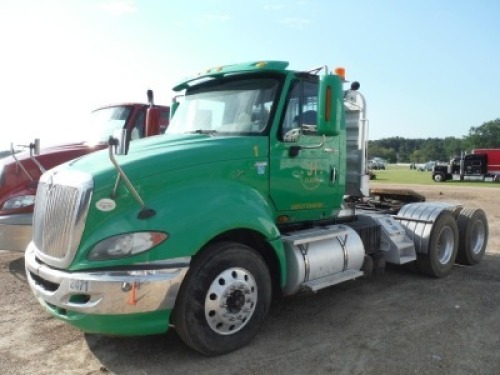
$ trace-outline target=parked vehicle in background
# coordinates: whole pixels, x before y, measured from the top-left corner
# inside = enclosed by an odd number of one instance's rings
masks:
[[[441,182],[449,180],[464,181],[486,181],[488,182],[500,180],[500,149],[474,149],[470,155],[465,153],[450,160],[449,164],[445,165],[436,165],[433,170],[432,177],[434,181]]]
[[[378,158],[374,158],[367,161],[367,168],[373,170],[385,170],[386,168],[386,162],[384,159]]]
[[[415,169],[421,171],[432,171],[434,167],[437,163],[436,161],[429,161],[425,163],[419,163],[415,164]]]
[[[31,227],[35,196],[40,176],[46,171],[62,163],[98,150],[106,148],[109,137],[118,129],[126,129],[131,140],[137,139],[164,132],[169,123],[169,106],[154,106],[152,90],[148,90],[148,104],[128,103],[105,106],[94,110],[90,115],[89,121],[85,123],[86,129],[78,129],[79,134],[84,134],[84,141],[40,149],[40,141],[36,140],[26,147],[28,151],[16,153],[12,145],[11,155],[0,159],[0,250],[24,251],[31,238]]]

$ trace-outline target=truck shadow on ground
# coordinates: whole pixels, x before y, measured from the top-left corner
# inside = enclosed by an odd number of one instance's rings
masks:
[[[276,362],[290,356],[295,357],[308,347],[330,345],[334,346],[347,341],[353,336],[364,336],[366,321],[387,320],[390,314],[389,323],[408,324],[400,317],[401,305],[411,310],[411,303],[437,303],[442,289],[451,287],[464,278],[480,279],[485,267],[492,278],[500,266],[498,256],[494,265],[489,264],[494,257],[486,255],[484,263],[488,266],[464,267],[457,267],[444,279],[434,279],[421,275],[413,265],[395,266],[389,264],[382,275],[350,281],[322,290],[315,294],[301,294],[289,297],[274,303],[268,316],[261,330],[249,345],[237,351],[218,357],[206,357],[190,349],[182,342],[173,329],[163,335],[128,338],[85,335],[89,349],[106,370],[117,374],[140,373],[164,373],[168,368],[168,373],[257,373],[275,368]],[[219,370],[227,365],[225,372]]]
[[[259,333],[249,345],[235,352],[216,357],[208,357],[198,353],[186,346],[175,333],[175,329],[170,329],[166,334],[140,337],[114,337],[95,335],[85,335],[85,339],[90,350],[106,370],[118,374],[136,373],[142,371],[149,374],[162,373],[168,368],[168,373],[202,373],[206,374],[215,373],[249,373],[244,368],[257,358],[268,358],[281,345],[280,351],[289,351],[286,335],[288,330],[287,325],[295,327],[304,327],[304,321],[303,316],[307,316],[315,309],[322,305],[327,306],[326,300],[334,298],[335,294],[349,294],[349,290],[354,286],[345,284],[336,288],[332,288],[316,295],[298,295],[286,298],[273,304],[270,312]],[[232,368],[220,372],[223,362]],[[276,343],[277,339],[281,343],[270,345],[275,348],[269,348],[269,342]],[[314,327],[310,327],[312,335],[316,334]]]
[[[20,253],[20,257],[9,262],[8,265],[8,269],[10,274],[15,278],[27,284],[26,273],[24,264],[24,255]]]

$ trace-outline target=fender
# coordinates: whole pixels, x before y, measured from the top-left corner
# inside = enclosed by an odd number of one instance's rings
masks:
[[[150,251],[134,256],[134,263],[151,262],[180,257],[192,257],[208,242],[220,234],[235,229],[246,229],[255,231],[263,235],[274,250],[282,271],[282,278],[285,278],[286,262],[283,247],[280,240],[280,233],[274,222],[273,209],[265,198],[254,188],[246,184],[225,179],[219,179],[210,181],[191,181],[186,184],[180,184],[156,190],[156,196],[145,196],[145,201],[148,207],[156,210],[156,215],[146,220],[137,219],[138,206],[131,196],[120,190],[116,209],[111,212],[102,212],[97,210],[95,204],[101,197],[109,197],[109,191],[96,194],[92,199],[85,229],[78,254],[70,268],[72,270],[107,267],[112,267],[119,264],[121,260],[89,262],[85,257],[96,243],[111,236],[134,231],[151,230],[161,231],[169,234],[169,239]]]
[[[456,218],[463,206],[457,204],[437,202],[422,202],[420,203],[414,203],[405,205],[397,214],[396,218],[404,228],[407,235],[415,243],[415,249],[418,254],[428,254],[430,238],[434,223],[443,211],[449,211],[453,213]]]

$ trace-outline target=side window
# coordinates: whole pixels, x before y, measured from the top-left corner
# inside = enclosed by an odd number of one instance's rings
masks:
[[[131,140],[139,139],[144,137],[145,127],[145,110],[141,109],[137,114],[132,127],[131,138]]]
[[[285,114],[281,128],[281,139],[287,142],[297,141],[300,135],[317,135],[317,127],[318,83],[309,81],[297,81],[294,85],[290,93]]]
[[[303,82],[302,104],[301,102],[302,108],[302,131],[304,135],[317,135],[317,121],[318,99],[318,84],[311,82]]]

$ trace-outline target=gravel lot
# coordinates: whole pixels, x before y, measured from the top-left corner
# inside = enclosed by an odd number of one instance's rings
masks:
[[[445,184],[410,187],[432,200],[459,201],[468,206],[481,207],[486,211],[490,225],[490,237],[486,255],[481,264],[473,267],[456,266],[450,275],[443,279],[433,279],[420,275],[411,266],[389,267],[383,276],[352,281],[323,290],[314,295],[293,296],[275,304],[262,329],[250,345],[238,351],[221,357],[208,358],[187,349],[172,329],[167,335],[135,338],[105,337],[85,334],[49,316],[37,302],[28,287],[24,273],[23,254],[0,250],[0,283],[4,286],[0,291],[0,373],[5,374],[99,374],[103,373],[122,374],[309,374],[500,374],[500,224],[500,189],[484,187],[472,188]]]

